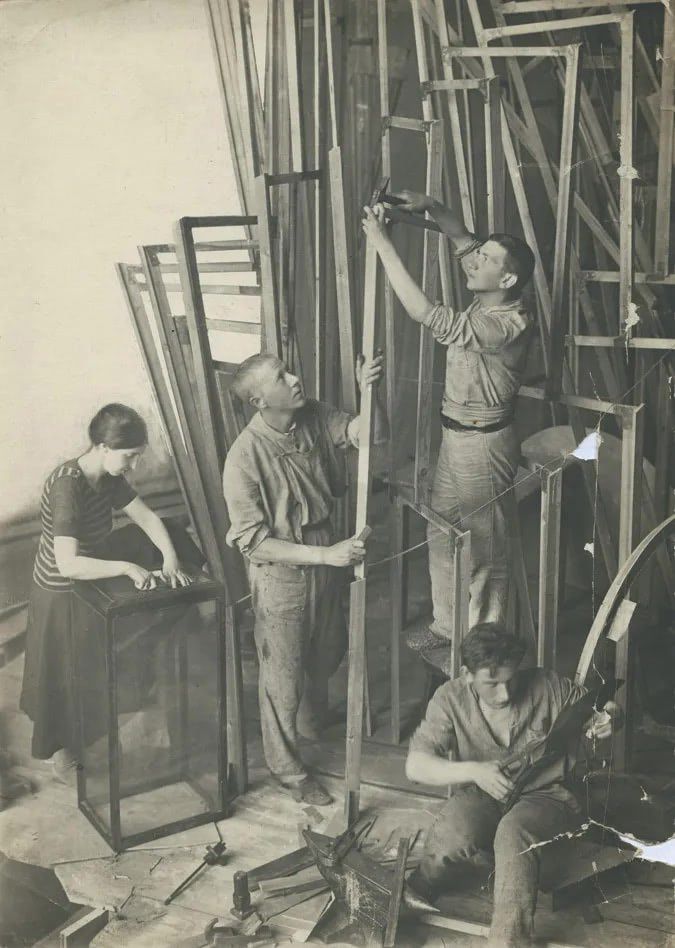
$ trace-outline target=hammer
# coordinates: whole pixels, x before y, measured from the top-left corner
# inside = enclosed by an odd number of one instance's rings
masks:
[[[407,203],[402,199],[386,191],[390,183],[390,178],[385,177],[379,179],[371,196],[369,207],[379,203],[388,205],[386,209],[387,218],[393,222],[400,222],[424,229],[441,233],[441,227],[434,221],[428,220],[423,216],[407,211],[398,210],[399,205]]]

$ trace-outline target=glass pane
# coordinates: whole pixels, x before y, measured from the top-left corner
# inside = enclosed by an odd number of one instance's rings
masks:
[[[180,604],[155,612],[121,617],[114,624],[120,756],[121,834],[125,837],[191,818],[218,809],[218,677],[216,607],[214,602],[197,604]]]
[[[82,768],[81,774],[84,785],[84,800],[102,829],[109,833],[110,829],[108,689],[106,659],[105,626],[103,618],[84,601],[74,596],[72,602],[73,613],[72,634],[78,681],[79,721],[81,740],[79,757]]]

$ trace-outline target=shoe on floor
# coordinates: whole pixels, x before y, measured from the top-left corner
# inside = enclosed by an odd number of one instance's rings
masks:
[[[67,749],[61,749],[52,756],[52,766],[54,777],[60,782],[67,785],[71,785],[75,783],[79,764],[77,759],[71,751]]]
[[[333,798],[323,786],[314,777],[307,775],[297,782],[285,782],[278,777],[273,775],[273,778],[276,782],[283,790],[291,795],[296,802],[306,803],[311,805],[320,806],[326,806],[333,803]]]
[[[448,648],[449,644],[449,639],[436,633],[428,626],[423,626],[412,630],[406,639],[406,644],[409,649],[419,652],[442,647]]]

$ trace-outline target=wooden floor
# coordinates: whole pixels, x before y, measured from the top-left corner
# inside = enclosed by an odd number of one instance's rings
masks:
[[[18,762],[18,771],[34,780],[36,791],[0,812],[0,849],[12,858],[45,867],[54,867],[71,901],[111,909],[111,921],[91,942],[100,948],[181,945],[189,937],[200,935],[213,917],[227,923],[232,899],[232,876],[237,869],[249,869],[298,847],[298,825],[311,825],[320,832],[336,827],[342,808],[343,725],[336,725],[321,745],[305,743],[303,754],[323,772],[337,802],[323,809],[302,806],[280,792],[267,778],[263,765],[257,718],[256,684],[257,668],[249,636],[244,637],[244,674],[250,745],[251,785],[249,792],[237,801],[233,815],[219,824],[230,855],[226,866],[207,868],[173,904],[164,907],[163,898],[200,862],[206,844],[218,841],[216,826],[209,825],[147,844],[116,857],[77,808],[74,790],[54,781],[49,765],[30,759],[30,723],[17,709],[24,656],[16,656],[0,669],[0,722],[2,746],[11,750]],[[386,568],[373,571],[369,594],[369,663],[376,738],[364,746],[362,804],[376,818],[368,841],[381,844],[405,830],[425,830],[439,806],[438,796],[410,784],[403,775],[404,748],[388,744],[388,597]],[[578,909],[553,913],[549,896],[542,894],[535,918],[538,937],[580,946],[675,946],[672,921],[673,889],[644,885],[644,863],[641,880],[634,876],[620,892],[607,893],[610,900],[599,908],[604,920],[588,925]],[[480,937],[414,924],[402,924],[397,944],[414,946],[485,945]],[[490,914],[490,891],[477,887],[440,901],[441,911],[471,923],[487,924]],[[408,732],[420,715],[425,681],[424,668],[406,651],[402,678],[403,720]],[[562,661],[572,665],[578,653],[578,638],[585,635],[584,603],[562,622]],[[429,604],[424,561],[418,558],[412,565],[411,615],[420,617]],[[332,682],[333,705],[344,707],[345,669]],[[659,869],[667,887],[673,871]],[[379,538],[380,554],[386,553],[386,538]],[[423,832],[411,854],[419,855]],[[277,943],[287,943],[287,936],[280,930]]]

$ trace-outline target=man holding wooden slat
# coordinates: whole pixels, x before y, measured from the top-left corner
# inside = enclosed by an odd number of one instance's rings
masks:
[[[534,256],[525,242],[509,234],[493,234],[484,241],[471,234],[454,212],[429,196],[403,190],[399,208],[414,213],[429,213],[452,243],[475,298],[465,311],[459,312],[428,299],[406,269],[387,232],[385,207],[365,208],[363,227],[367,239],[374,243],[394,292],[411,318],[428,327],[438,342],[447,347],[447,365],[441,417],[442,439],[432,490],[431,507],[439,514],[471,531],[471,577],[469,627],[486,621],[504,623],[508,584],[507,545],[507,518],[503,497],[512,489],[520,456],[520,445],[513,422],[514,404],[522,378],[533,321],[520,296],[534,269]],[[416,650],[447,649],[452,636],[451,564],[446,537],[430,523],[428,527],[429,558],[434,616],[432,625],[407,641]],[[441,664],[444,669],[451,667],[447,653]]]
[[[359,418],[305,397],[299,379],[274,355],[262,353],[245,360],[236,370],[231,387],[235,394],[258,411],[233,444],[224,463],[223,487],[231,522],[227,543],[237,546],[247,560],[255,621],[255,638],[259,659],[259,697],[264,754],[270,771],[279,784],[299,801],[322,806],[333,801],[323,786],[308,774],[297,749],[297,734],[316,738],[327,715],[328,679],[337,670],[347,645],[341,599],[345,569],[364,560],[366,546],[357,536],[334,543],[330,519],[335,499],[343,494],[347,485],[343,449],[358,445]],[[360,358],[355,372],[359,387],[378,384],[382,375],[384,361],[380,353],[369,363]],[[386,439],[386,421],[376,399],[374,442]]]

